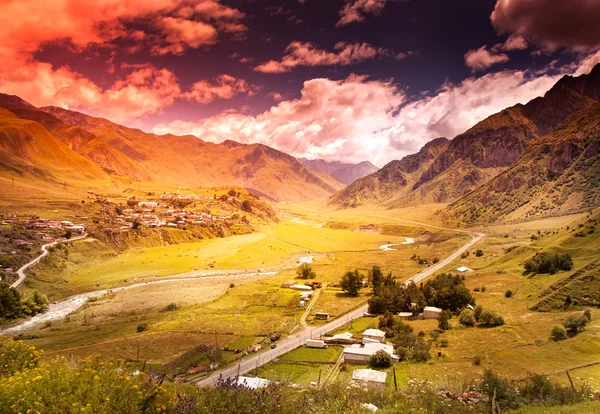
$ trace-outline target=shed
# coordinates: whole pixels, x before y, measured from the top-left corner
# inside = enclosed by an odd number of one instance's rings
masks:
[[[321,312],[316,312],[315,317],[316,320],[328,320],[329,318],[329,313]]]
[[[235,381],[236,385],[251,389],[256,389],[265,388],[269,386],[271,382],[268,380],[263,378],[239,376]]]
[[[377,340],[375,341],[381,342],[384,340],[385,336],[385,332],[378,329],[374,329],[370,328],[372,329],[368,329],[363,332],[363,338]]]
[[[303,285],[296,284],[289,287],[294,290],[305,291],[312,291],[312,287],[304,285]]]
[[[371,387],[384,388],[385,386],[387,375],[385,372],[378,371],[370,369],[355,369],[352,374],[352,381],[360,382],[366,385]]]
[[[368,363],[372,355],[374,355],[378,351],[382,350],[388,353],[392,357],[393,361],[398,362],[398,357],[393,352],[393,346],[375,342],[377,343],[355,344],[345,348],[343,353],[345,362],[348,363],[363,364]]]
[[[463,266],[458,268],[455,270],[458,272],[464,273],[462,272],[466,272],[470,269],[468,268]]]
[[[426,319],[439,319],[442,309],[436,307],[428,306],[424,308],[423,313],[423,318]]]

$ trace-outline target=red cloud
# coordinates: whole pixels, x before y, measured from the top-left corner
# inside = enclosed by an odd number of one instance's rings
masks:
[[[355,22],[360,22],[364,21],[364,14],[380,14],[383,10],[388,1],[389,0],[348,0],[344,7],[340,12],[341,17],[335,26],[340,27]]]
[[[209,24],[203,22],[171,17],[163,17],[157,20],[157,24],[163,31],[166,35],[166,45],[157,45],[152,48],[153,54],[163,55],[168,53],[179,54],[183,53],[188,47],[197,48],[203,45],[211,45],[216,43],[218,35],[217,30]]]

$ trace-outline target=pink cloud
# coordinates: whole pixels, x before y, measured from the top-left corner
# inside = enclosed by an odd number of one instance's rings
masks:
[[[381,48],[376,48],[367,43],[356,43],[338,42],[334,47],[334,51],[330,52],[323,49],[319,49],[314,43],[294,41],[286,48],[284,56],[281,61],[272,60],[254,67],[254,70],[265,73],[281,73],[288,72],[298,66],[332,66],[336,65],[345,66],[356,63],[375,58],[379,56],[386,57],[393,55],[397,59],[405,58],[408,54],[396,54],[387,49]]]
[[[192,86],[191,91],[183,95],[187,99],[193,100],[206,105],[216,99],[230,99],[239,94],[244,94],[248,96],[253,96],[261,88],[256,85],[249,84],[246,80],[240,79],[224,74],[217,77],[216,82],[212,83],[204,80],[197,82]]]
[[[471,50],[465,55],[465,64],[472,69],[473,72],[489,68],[493,65],[500,63],[504,63],[509,60],[509,56],[503,53],[497,53],[497,52],[488,50],[486,46],[479,47],[479,49]]]
[[[377,15],[381,13],[389,0],[347,0],[347,1],[344,7],[340,12],[341,17],[335,26],[339,27],[347,25],[351,23],[364,21],[364,14],[372,14]]]
[[[211,45],[217,43],[218,31],[211,25],[203,22],[171,17],[162,17],[157,21],[157,25],[161,28],[166,35],[165,41],[166,45],[155,45],[152,49],[153,54],[162,55],[169,53],[176,54],[180,54],[189,48],[197,48],[204,45]]]

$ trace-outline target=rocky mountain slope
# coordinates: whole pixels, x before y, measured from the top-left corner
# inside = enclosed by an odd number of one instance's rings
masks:
[[[375,174],[359,180],[330,198],[332,204],[346,207],[372,203],[381,203],[389,207],[424,202],[451,202],[447,212],[452,216],[468,222],[482,222],[504,218],[523,218],[540,215],[559,214],[600,206],[599,183],[595,178],[600,171],[597,155],[598,139],[597,122],[600,93],[600,64],[589,74],[577,78],[565,76],[543,97],[539,97],[524,105],[516,105],[486,119],[452,140],[436,154],[432,154],[428,143],[419,153],[391,163]],[[425,157],[420,162],[421,168],[407,175],[405,169],[397,167],[408,162],[414,156]]]
[[[27,171],[40,179],[60,180],[67,171],[71,178],[88,179],[121,179],[131,181],[145,181],[194,186],[236,186],[252,189],[275,200],[294,201],[328,196],[344,186],[328,176],[310,171],[291,156],[263,145],[245,145],[230,141],[219,144],[205,142],[193,136],[156,135],[119,125],[105,119],[92,117],[76,112],[52,107],[36,108],[17,97],[0,94],[0,106],[3,110],[0,129],[11,131],[0,136],[0,144],[6,153],[2,161],[1,169],[21,173]],[[61,156],[43,158],[34,151],[22,152],[9,140],[8,135],[13,137],[28,136],[35,148],[52,147],[54,151],[63,151]]]
[[[310,160],[304,158],[300,158],[299,161],[311,170],[315,172],[329,176],[341,183],[348,185],[359,179],[377,171],[379,169],[369,161],[364,161],[357,164],[336,162],[328,162],[322,159]]]

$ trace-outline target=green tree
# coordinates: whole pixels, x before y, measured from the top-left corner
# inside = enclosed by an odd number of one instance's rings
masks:
[[[298,278],[303,279],[312,279],[316,278],[316,274],[313,270],[311,265],[307,263],[302,263],[298,268],[296,273],[297,273]]]
[[[411,352],[411,359],[418,362],[425,362],[431,359],[430,345],[425,339],[421,337],[417,337],[414,345]]]
[[[590,321],[583,313],[579,315],[572,315],[567,318],[563,324],[564,328],[569,332],[573,334],[576,334],[584,330],[586,326]]]
[[[476,320],[474,316],[474,312],[468,309],[465,309],[460,313],[459,318],[459,323],[464,326],[473,326],[476,324]]]
[[[6,282],[0,282],[0,318],[8,320],[17,318],[22,316],[22,310],[21,297],[19,292],[14,288],[10,288]]]
[[[481,249],[477,249],[475,255],[477,256],[475,257],[480,257],[484,255],[483,251]]]
[[[491,327],[504,325],[504,320],[502,316],[493,311],[489,310],[482,310],[479,320],[479,323],[484,326],[491,326]]]
[[[371,273],[371,281],[373,289],[373,293],[376,294],[383,283],[384,276],[379,266],[373,266]]]
[[[438,329],[443,330],[450,330],[451,328],[449,320],[451,315],[449,311],[447,310],[443,310],[440,314],[440,316],[438,320]]]
[[[369,364],[372,368],[388,368],[392,366],[393,361],[391,356],[387,352],[383,350],[379,350],[374,354],[370,357]]]
[[[567,338],[567,333],[566,329],[562,326],[558,325],[554,325],[551,331],[550,338],[550,339],[554,341],[558,341],[563,340]]]
[[[358,296],[361,288],[362,290],[364,280],[364,276],[356,269],[353,271],[348,270],[342,278],[340,285],[343,291],[347,293],[351,296]]]

